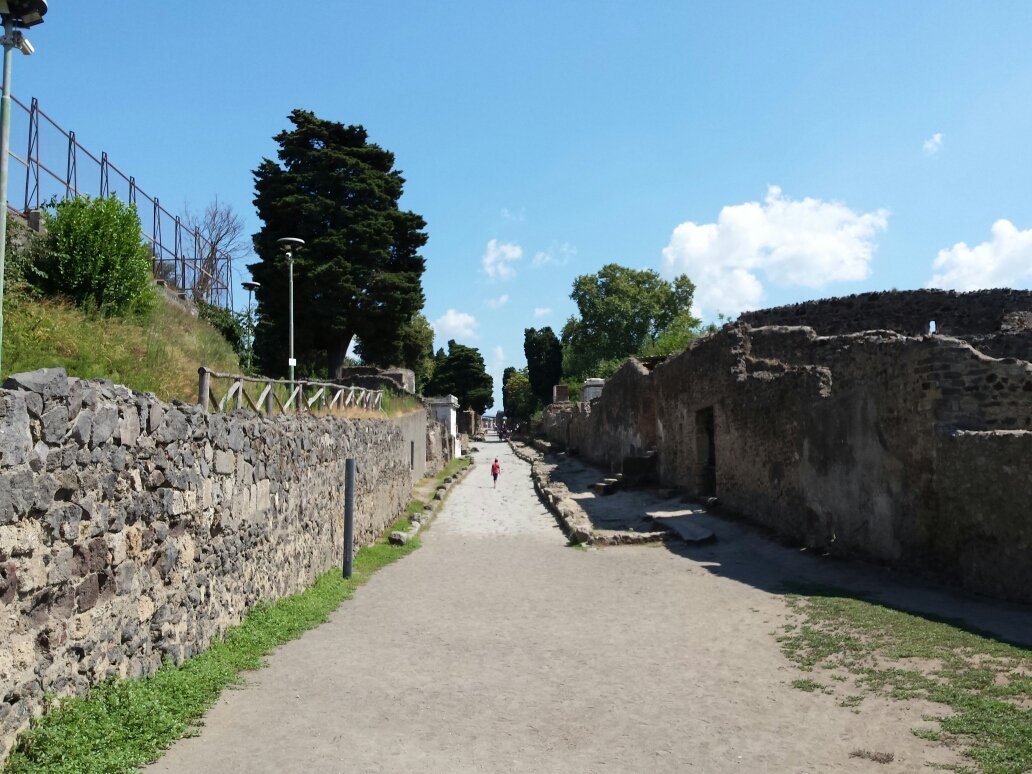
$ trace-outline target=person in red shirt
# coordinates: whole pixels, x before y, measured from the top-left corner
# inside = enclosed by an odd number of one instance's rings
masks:
[[[497,487],[497,481],[500,471],[500,465],[498,459],[496,458],[493,463],[491,467],[491,474],[493,478],[493,488]]]

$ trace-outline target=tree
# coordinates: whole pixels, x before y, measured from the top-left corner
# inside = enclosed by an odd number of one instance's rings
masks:
[[[479,351],[475,348],[462,345],[451,339],[448,343],[448,355],[437,363],[427,391],[434,395],[451,394],[458,398],[461,409],[472,408],[477,414],[481,414],[488,408],[494,405],[493,394],[493,379],[486,371],[484,360]],[[444,354],[440,349],[435,359]]]
[[[195,301],[206,301],[215,280],[220,275],[220,263],[228,262],[230,268],[226,275],[232,277],[232,262],[246,254],[248,246],[244,237],[244,222],[230,205],[221,203],[216,197],[201,214],[196,214],[187,209],[185,215],[185,223],[187,227],[200,235],[200,252],[196,257],[200,269],[193,286],[193,296]]]
[[[401,366],[412,369],[416,378],[417,392],[421,392],[429,381],[434,369],[434,354],[433,347],[434,331],[428,320],[421,314],[416,314],[398,330],[396,337],[388,339],[381,337],[371,339],[361,338],[356,347],[356,352],[366,364],[385,366]]]
[[[532,391],[541,405],[549,405],[552,401],[552,390],[554,385],[558,384],[562,376],[562,350],[560,342],[550,327],[546,326],[539,331],[533,328],[525,329],[524,350],[527,362],[527,374]]]
[[[526,369],[517,369],[509,367],[504,370],[503,377],[503,404],[505,416],[516,421],[525,421],[530,419],[537,407],[537,401],[532,389],[530,380]]]
[[[255,205],[264,226],[253,238],[259,261],[249,266],[254,279],[262,284],[256,293],[259,319],[255,352],[265,373],[280,374],[286,370],[288,343],[287,261],[276,240],[289,235],[306,241],[294,254],[295,341],[300,374],[337,376],[353,338],[358,336],[370,361],[381,364],[395,354],[392,344],[424,305],[421,278],[426,265],[419,251],[427,240],[424,219],[417,214],[398,209],[405,179],[394,168],[394,154],[369,141],[365,128],[324,120],[307,111],[294,109],[289,118],[294,127],[276,135],[279,163],[265,158],[255,171]]]
[[[580,378],[595,376],[592,369],[606,361],[619,360],[642,352],[673,325],[697,329],[698,322],[690,313],[695,288],[688,276],[680,275],[671,282],[664,280],[654,270],[634,270],[614,264],[608,264],[595,274],[578,276],[574,282],[571,297],[577,304],[580,318],[569,318],[562,332],[563,373]]]

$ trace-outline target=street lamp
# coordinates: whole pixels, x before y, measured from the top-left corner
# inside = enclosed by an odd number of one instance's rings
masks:
[[[260,287],[260,283],[253,281],[246,281],[241,284],[248,293],[248,337],[247,368],[249,375],[252,368],[252,358],[255,335],[255,327],[252,306],[252,293]]]
[[[289,357],[288,361],[289,371],[289,379],[291,383],[291,391],[293,394],[296,361],[294,350],[294,305],[293,282],[293,250],[306,244],[302,239],[294,237],[283,237],[276,241],[287,257],[289,276]]]
[[[16,48],[26,55],[31,55],[35,49],[18,28],[27,28],[42,22],[47,10],[47,0],[0,0],[0,17],[5,32],[0,41],[3,47],[2,99],[0,99],[0,365],[2,362],[3,300],[7,221],[7,197],[9,162],[9,138],[10,132],[12,51]]]

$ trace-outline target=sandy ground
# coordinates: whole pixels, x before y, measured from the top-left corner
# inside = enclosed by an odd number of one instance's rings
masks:
[[[785,660],[774,637],[786,614],[780,591],[787,580],[808,579],[861,588],[929,612],[959,616],[1013,639],[1030,639],[1028,610],[995,606],[898,581],[868,567],[819,560],[769,542],[756,532],[713,518],[718,543],[695,549],[637,546],[584,551],[570,548],[532,491],[528,468],[501,443],[480,443],[477,467],[453,492],[416,553],[382,571],[323,626],[278,649],[267,668],[251,674],[246,688],[227,692],[209,714],[201,736],[179,742],[149,772],[768,772],[925,772],[924,763],[957,761],[952,752],[914,737],[926,705],[868,699],[856,710],[839,706],[835,697],[795,690],[789,683],[802,675]],[[894,753],[894,763],[884,765],[849,756],[857,748]],[[491,489],[490,461],[497,455],[503,468],[497,489]]]

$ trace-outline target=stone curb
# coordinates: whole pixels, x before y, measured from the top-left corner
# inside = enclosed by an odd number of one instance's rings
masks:
[[[469,464],[462,470],[452,476],[450,480],[438,486],[433,497],[425,504],[431,506],[428,510],[424,505],[424,512],[411,516],[412,526],[408,531],[393,531],[388,538],[388,542],[393,545],[404,545],[419,534],[426,527],[432,522],[442,508],[452,488],[463,480],[476,465],[475,460],[471,455]]]
[[[542,502],[556,518],[557,522],[571,544],[608,545],[622,545],[656,543],[675,536],[667,530],[645,533],[612,530],[600,531],[594,529],[587,515],[579,504],[569,496],[565,485],[552,482],[550,475],[555,466],[545,462],[543,453],[525,444],[510,439],[508,443],[518,458],[531,464],[531,475],[535,490]]]

